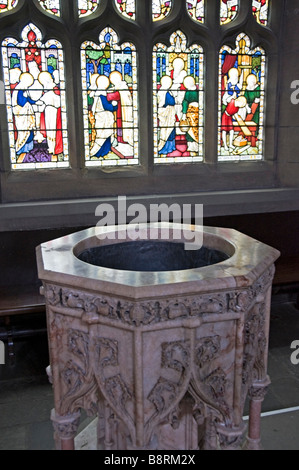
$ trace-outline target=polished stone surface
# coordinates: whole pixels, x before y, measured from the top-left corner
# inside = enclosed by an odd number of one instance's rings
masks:
[[[246,448],[260,448],[260,415],[261,405],[270,382],[267,373],[267,359],[271,290],[275,262],[279,255],[278,251],[234,230],[210,227],[194,227],[163,223],[157,225],[157,244],[164,242],[167,234],[169,243],[178,243],[169,229],[181,229],[179,243],[189,243],[192,234],[202,235],[204,249],[211,253],[217,250],[226,255],[224,260],[202,267],[163,271],[136,271],[92,265],[77,258],[86,250],[118,244],[132,242],[125,227],[108,227],[115,240],[104,238],[94,228],[43,244],[37,248],[38,273],[43,283],[47,309],[51,372],[54,389],[54,409],[51,418],[62,449],[72,449],[80,420],[78,410],[83,409],[90,415],[98,411],[99,418],[98,435],[100,446],[106,449],[224,449],[237,448],[243,445],[245,428],[242,418],[245,402],[249,398],[249,423]],[[152,225],[142,228],[144,240],[151,234]]]

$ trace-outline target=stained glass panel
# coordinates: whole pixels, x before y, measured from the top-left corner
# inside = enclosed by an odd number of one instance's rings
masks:
[[[11,163],[13,169],[28,169],[65,167],[69,165],[68,160],[67,125],[65,90],[64,65],[62,46],[57,40],[50,40],[43,44],[40,30],[32,24],[27,24],[22,33],[23,42],[19,43],[15,38],[6,38],[2,43],[2,53],[4,73],[6,102],[8,118],[9,139]]]
[[[39,0],[40,5],[49,13],[53,14],[57,16],[60,16],[60,0]]]
[[[192,19],[200,23],[204,23],[204,1],[206,0],[187,0],[186,3],[187,10],[190,15]]]
[[[229,23],[234,20],[238,12],[239,6],[239,0],[219,0],[221,1],[220,8],[220,23],[223,25]]]
[[[83,88],[85,157],[86,166],[112,166],[135,165],[139,163],[138,152],[138,129],[137,82],[137,57],[135,46],[131,43],[124,43],[119,46],[117,34],[108,26],[100,35],[100,41],[99,45],[89,41],[84,42],[81,47],[82,83]]]
[[[97,8],[99,6],[100,0],[78,0],[78,3],[79,17],[82,17],[87,16],[94,12]]]
[[[220,52],[219,65],[219,107],[218,130],[218,157],[219,161],[238,160],[257,160],[263,158],[264,118],[265,84],[265,53],[260,47],[250,50],[250,39],[243,33],[236,38],[236,47],[233,51],[229,46],[223,46]]]
[[[18,2],[18,0],[1,0],[0,3],[0,13],[5,12],[11,10],[17,6]]]
[[[117,8],[122,15],[133,20],[135,20],[136,9],[135,0],[124,0],[126,1],[120,0],[115,0],[115,3]]]
[[[269,0],[252,0],[252,8],[253,14],[259,24],[266,26],[268,22],[268,20]]]
[[[203,50],[200,45],[194,44],[188,48],[186,37],[181,31],[177,31],[170,36],[170,48],[161,43],[155,45],[153,51],[153,74],[154,94],[153,98],[154,120],[154,160],[155,164],[182,162],[197,162],[203,160],[203,105],[204,101],[203,92]]]
[[[172,1],[171,0],[167,1],[159,0],[152,0],[152,17],[153,21],[157,21],[162,20],[167,17],[171,10],[172,5]]]

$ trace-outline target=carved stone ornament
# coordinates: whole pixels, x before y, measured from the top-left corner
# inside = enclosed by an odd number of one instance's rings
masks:
[[[120,251],[128,241],[134,261],[137,256],[136,247],[128,237],[125,226],[107,228],[112,237],[102,237],[101,227],[95,227],[40,245],[36,250],[39,277],[42,282],[46,302],[50,360],[49,373],[53,386],[55,408],[52,417],[56,437],[63,441],[66,449],[71,446],[77,431],[80,410],[84,409],[89,416],[98,415],[98,442],[103,450],[168,450],[231,449],[241,448],[246,437],[249,448],[258,447],[259,437],[260,403],[268,388],[267,363],[271,286],[274,273],[274,263],[279,255],[278,251],[233,229],[184,225],[163,222],[144,226],[143,233],[148,235],[154,227],[157,239],[153,242],[163,242],[167,239],[167,259],[189,261],[178,268],[164,269],[151,269],[152,245],[146,249],[150,254],[146,262],[143,257],[139,270],[128,269],[126,256]],[[114,251],[118,252],[124,264],[118,268],[82,257],[82,252],[103,253],[102,248],[110,253]],[[183,244],[199,232],[202,236],[202,250],[197,247],[194,253],[188,253]],[[250,417],[247,431],[243,421],[244,408],[247,396],[250,400]],[[199,258],[204,252],[206,257],[204,264],[194,264]],[[165,244],[160,243],[158,253],[163,256]],[[180,240],[175,239],[173,233],[180,228]],[[217,252],[219,257],[211,261]]]

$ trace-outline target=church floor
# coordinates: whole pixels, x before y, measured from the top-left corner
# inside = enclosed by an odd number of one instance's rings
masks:
[[[49,418],[53,403],[52,387],[48,382],[45,369],[48,364],[47,341],[45,334],[30,339],[15,341],[15,364],[0,365],[0,450],[54,450],[54,444],[52,426]],[[293,302],[273,302],[271,314],[268,372],[271,380],[271,384],[263,404],[261,425],[262,435],[262,447],[266,450],[299,450],[299,365],[291,363],[291,343],[295,340],[299,340],[299,311]],[[83,435],[88,425],[92,429],[92,421],[83,415],[79,430]],[[80,439],[78,439],[78,448],[86,449],[80,446]]]

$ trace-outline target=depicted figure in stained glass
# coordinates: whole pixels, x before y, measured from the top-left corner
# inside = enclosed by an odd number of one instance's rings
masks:
[[[41,112],[43,111],[44,105],[40,100],[43,94],[43,86],[39,79],[40,73],[40,69],[38,63],[34,60],[29,62],[28,63],[29,74],[30,73],[34,79],[33,84],[29,87],[28,92],[28,96],[33,100],[32,106],[34,111],[35,117],[35,133],[34,138],[37,142],[42,143],[44,139],[44,134],[43,136],[40,130],[41,116]]]
[[[266,26],[268,21],[268,6],[269,0],[252,0],[252,10],[255,17],[258,23],[264,26]]]
[[[249,118],[256,123],[257,127],[259,124],[260,117],[260,113],[259,106],[261,93],[260,84],[257,75],[252,73],[247,76],[246,83],[246,88],[244,94],[250,109],[249,112],[250,115]]]
[[[133,148],[126,148],[126,145],[121,146],[123,152],[127,155],[132,155],[133,151],[134,139],[133,129],[132,125],[133,121],[133,109],[132,96],[130,92],[126,81],[122,77],[121,73],[117,70],[114,71],[109,74],[110,82],[110,87],[107,94],[107,98],[109,102],[115,101],[117,104],[115,129],[116,127],[116,140],[115,145],[116,149],[119,144],[126,144]]]
[[[199,93],[193,76],[185,76],[183,84],[186,90],[184,96],[182,104],[182,117],[181,121],[185,122],[186,118],[188,123],[186,133],[187,149],[191,156],[195,156],[197,154],[199,139]]]
[[[108,77],[104,75],[99,75],[96,80],[96,85],[97,89],[94,94],[94,99],[92,108],[92,112],[94,119],[95,138],[92,143],[90,152],[91,156],[102,157],[106,156],[111,150],[111,140],[114,134],[114,112],[117,108],[117,102],[110,103],[107,98],[107,90],[110,85],[110,81]]]
[[[222,138],[224,149],[229,152],[230,151],[235,152],[234,141],[234,123],[233,118],[236,120],[240,119],[244,120],[246,114],[241,111],[246,109],[247,101],[244,96],[239,96],[235,93],[232,95],[226,92],[223,97],[223,102],[225,105],[225,109],[222,115],[221,124]],[[238,137],[242,137],[243,139],[237,138],[235,144],[242,142],[248,143],[240,133]],[[227,141],[227,136],[229,136],[229,141]]]
[[[82,60],[82,72],[85,138],[86,166],[93,166],[134,164],[138,163],[138,141],[137,137],[138,127],[137,102],[137,80],[136,53],[133,44],[126,43],[118,46],[116,33],[108,27],[100,34],[100,45],[90,42],[85,42],[82,46],[81,56]],[[104,134],[98,128],[103,120],[105,113],[107,118]],[[105,152],[95,151],[95,148],[103,145],[102,140],[105,136],[107,141],[104,148]],[[101,89],[101,104],[99,100],[99,82],[107,84],[107,88]],[[108,132],[107,123],[111,126]],[[104,81],[103,75],[109,81]],[[94,104],[96,97],[98,104]]]
[[[182,117],[182,104],[185,94],[185,88],[183,84],[185,78],[188,72],[185,69],[185,61],[180,57],[176,57],[172,63],[172,69],[170,75],[173,81],[171,89],[175,100],[175,106],[176,114],[179,121]]]
[[[2,44],[2,53],[4,68],[5,85],[6,89],[7,105],[11,159],[13,169],[30,168],[52,168],[56,166],[68,166],[66,125],[65,86],[63,68],[63,58],[61,46],[56,40],[50,40],[44,46],[41,41],[41,33],[34,25],[30,24],[22,32],[23,42],[19,43],[13,38],[6,38]]]
[[[219,100],[219,160],[261,159],[263,151],[263,136],[265,69],[265,56],[262,49],[250,50],[250,39],[243,33],[238,36],[236,43],[238,47],[233,51],[225,45],[220,53]]]
[[[161,79],[161,85],[158,91],[157,96],[158,112],[158,116],[160,127],[160,134],[159,138],[158,147],[159,154],[171,154],[176,150],[175,143],[175,139],[176,133],[175,128],[176,118],[175,99],[172,90],[171,90],[173,82],[172,78],[168,75],[164,75]]]
[[[155,45],[153,57],[154,63],[154,125],[155,163],[173,163],[177,161],[191,162],[196,161],[202,161],[203,155],[203,54],[200,46],[194,45],[189,48],[186,47],[186,37],[180,30],[171,35],[170,42],[171,46],[167,48],[164,44]]]
[[[51,155],[60,155],[63,151],[62,129],[61,110],[60,91],[54,79],[55,75],[57,76],[54,71],[53,75],[46,71],[39,74],[39,80],[43,87],[44,91],[41,100],[44,104],[44,108],[41,117],[41,132],[46,139],[47,140],[48,150]]]
[[[233,21],[237,14],[239,6],[239,0],[221,0],[220,11],[220,23],[224,25]]]
[[[35,114],[33,108],[35,101],[30,98],[28,90],[32,86],[34,79],[30,73],[25,72],[20,74],[19,82],[14,89],[12,96],[12,106],[14,117],[15,126],[17,138],[16,139],[16,153],[18,157],[18,162],[23,161],[27,154],[33,150],[34,144],[33,140],[34,134],[34,130],[36,127]]]

